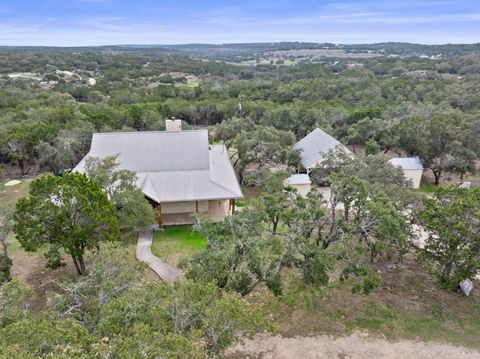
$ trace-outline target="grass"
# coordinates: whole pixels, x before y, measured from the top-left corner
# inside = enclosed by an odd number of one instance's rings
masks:
[[[12,186],[6,186],[2,183],[0,186],[0,203],[4,204],[9,207],[13,210],[15,210],[15,205],[19,198],[26,196],[28,194],[29,188],[30,180],[21,180],[20,184]],[[28,256],[35,256],[39,254],[35,252],[25,252],[21,247],[20,243],[16,240],[14,235],[11,232],[7,237],[9,253],[13,255],[20,253],[24,254]]]
[[[419,189],[421,193],[428,194],[434,193],[438,187],[431,183],[423,183],[420,185],[420,189]]]
[[[259,187],[249,186],[243,186],[241,187],[245,200],[253,199],[259,196],[261,192],[261,190]]]
[[[243,208],[245,205],[245,201],[241,200],[236,200],[235,202],[235,206],[239,208]]]
[[[9,206],[14,207],[18,199],[28,194],[29,188],[30,180],[22,180],[20,184],[12,186],[6,186],[2,183],[0,186],[0,203],[5,204]]]
[[[200,86],[200,83],[197,81],[190,80],[186,82],[188,83],[179,83],[174,85],[178,87],[196,88]]]
[[[276,323],[278,332],[285,336],[312,336],[324,334],[341,335],[348,335],[356,331],[367,331],[371,336],[384,337],[391,339],[406,339],[450,343],[480,349],[480,294],[478,290],[469,297],[462,296],[455,292],[443,290],[435,287],[433,278],[417,263],[410,258],[395,269],[382,270],[382,285],[367,296],[351,293],[351,283],[343,283],[335,282],[327,287],[316,289],[300,280],[300,274],[292,269],[284,273],[284,294],[276,298],[269,291],[261,287],[252,294],[249,300],[261,303],[265,311]]]
[[[154,233],[152,247],[152,253],[156,256],[164,260],[168,263],[175,267],[177,267],[180,260],[191,257],[205,249],[207,244],[205,239],[197,232],[193,231],[191,226],[178,226],[174,227],[169,227],[161,231],[155,231]]]

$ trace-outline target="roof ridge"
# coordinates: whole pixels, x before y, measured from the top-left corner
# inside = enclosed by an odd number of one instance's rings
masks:
[[[312,130],[312,134],[315,130],[319,130],[320,131],[327,136],[339,143],[341,143],[341,142],[325,131],[317,127],[313,132]]]
[[[169,131],[129,131],[107,132],[96,132],[92,134],[95,135],[101,136],[116,135],[121,134],[136,135],[157,134],[168,134],[189,133],[193,133],[195,132],[200,133],[205,132],[209,133],[207,129],[199,129],[197,130],[191,130]]]
[[[209,177],[209,181],[213,184],[225,190],[231,194],[235,196],[239,196],[237,195],[239,194],[235,193],[229,189],[213,180]]]
[[[205,171],[209,172],[210,170],[210,163],[208,168],[192,169],[188,169],[168,170],[151,170],[135,171],[137,173],[156,174],[154,173],[166,173],[171,172],[169,173],[184,172],[205,172]]]

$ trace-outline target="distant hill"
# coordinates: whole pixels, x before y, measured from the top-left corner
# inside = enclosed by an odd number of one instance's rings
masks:
[[[352,54],[368,53],[384,56],[448,58],[452,57],[474,55],[480,55],[480,43],[474,44],[457,44],[429,45],[391,42],[368,44],[345,44],[298,42],[279,42],[275,43],[245,43],[223,44],[194,44],[150,45],[120,45],[85,47],[0,47],[0,51],[31,51],[62,52],[67,53],[91,51],[124,51],[157,52],[177,54],[181,54],[198,58],[228,61],[239,62],[252,59],[276,51],[309,50],[341,50],[345,53]],[[325,52],[325,57],[333,57],[331,52]],[[286,56],[295,56],[294,52],[289,52]]]

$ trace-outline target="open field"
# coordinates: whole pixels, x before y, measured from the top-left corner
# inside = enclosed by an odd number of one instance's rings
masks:
[[[182,259],[188,258],[205,249],[206,245],[205,239],[197,232],[193,231],[191,226],[178,226],[176,227],[169,227],[163,230],[157,231],[154,232],[152,247],[152,253],[156,256],[162,259],[176,268]]]
[[[368,52],[348,52],[342,49],[293,49],[291,50],[282,50],[268,51],[263,53],[264,56],[268,56],[276,58],[293,57],[297,57],[320,58],[324,57],[333,58],[344,58],[363,59],[367,59],[384,56],[378,53]]]

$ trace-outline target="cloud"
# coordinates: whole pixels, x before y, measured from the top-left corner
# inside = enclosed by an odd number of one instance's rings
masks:
[[[126,32],[133,32],[164,29],[168,27],[167,26],[160,24],[148,22],[130,22],[127,18],[118,16],[100,16],[98,17],[90,17],[81,19],[78,21],[78,25],[85,26],[90,29],[97,30],[105,31]]]

